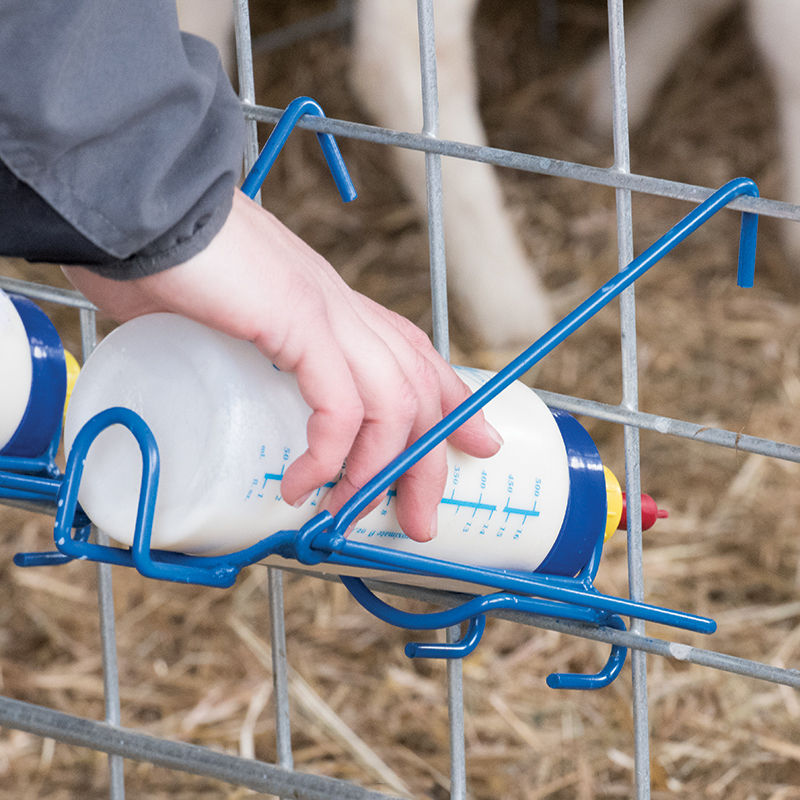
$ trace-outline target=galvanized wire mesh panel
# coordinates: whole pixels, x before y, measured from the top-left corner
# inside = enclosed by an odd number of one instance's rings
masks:
[[[710,194],[711,189],[631,173],[627,120],[623,0],[609,0],[608,11],[612,72],[615,164],[607,169],[490,147],[446,140],[439,137],[433,0],[418,0],[424,124],[421,133],[399,132],[339,119],[305,118],[300,127],[393,147],[424,151],[426,164],[434,343],[442,354],[449,353],[441,172],[441,157],[473,160],[542,175],[613,187],[616,193],[618,251],[620,269],[633,259],[632,194],[636,192],[698,202]],[[123,759],[136,759],[194,774],[204,775],[284,797],[333,798],[389,797],[346,782],[294,771],[289,720],[288,662],[283,617],[282,572],[269,569],[270,614],[277,734],[277,762],[273,765],[222,754],[206,748],[156,738],[120,727],[120,700],[110,567],[97,567],[106,706],[104,723],[91,721],[8,698],[0,698],[0,724],[110,754],[110,798],[124,798]],[[631,501],[628,546],[629,591],[632,599],[644,600],[641,533],[637,506],[640,490],[639,431],[648,430],[788,461],[800,461],[799,447],[639,411],[634,289],[630,287],[621,298],[622,400],[617,406],[542,391],[543,399],[566,410],[624,426],[626,488]],[[519,623],[631,648],[635,797],[649,798],[651,790],[646,654],[650,654],[731,672],[757,680],[800,688],[800,672],[649,636],[642,621],[634,621],[629,631],[615,631],[504,611],[497,616]],[[252,165],[258,150],[257,123],[275,123],[282,110],[256,105],[247,0],[236,0],[236,21],[241,99],[248,126],[246,162]],[[448,663],[451,764],[450,789],[452,798],[468,797],[461,664],[457,659]],[[74,306],[80,310],[84,356],[91,352],[97,340],[93,307],[76,294],[3,278],[0,286],[43,300]],[[731,207],[768,216],[800,220],[799,207],[774,201],[742,198]],[[394,593],[447,605],[456,601],[452,595],[434,590],[384,586]],[[342,20],[344,3],[317,25],[328,26]],[[458,630],[447,632],[451,640],[458,637]]]

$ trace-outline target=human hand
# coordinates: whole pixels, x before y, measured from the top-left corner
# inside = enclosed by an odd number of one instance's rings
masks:
[[[332,514],[386,464],[467,397],[470,391],[436,352],[427,336],[410,322],[347,287],[329,263],[266,211],[236,190],[232,211],[221,230],[205,250],[178,266],[132,281],[114,281],[80,267],[63,267],[68,279],[103,311],[119,322],[147,313],[166,311],[181,314],[236,338],[253,342],[279,369],[295,373],[301,393],[312,410],[307,429],[308,449],[289,466],[281,483],[284,500],[299,506],[317,487],[336,478],[346,459],[346,473],[325,499]],[[397,482],[397,520],[409,538],[424,542],[435,535],[438,504],[444,491],[447,469],[443,442],[408,470]],[[498,451],[502,440],[479,412],[451,435],[451,444],[468,454],[485,458]]]

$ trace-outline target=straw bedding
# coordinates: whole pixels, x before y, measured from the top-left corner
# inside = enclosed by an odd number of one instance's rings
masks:
[[[712,637],[647,629],[680,641],[778,665],[796,665],[800,653],[797,465],[645,432],[642,436],[643,485],[671,514],[645,536],[647,600],[717,618],[720,630]],[[783,441],[800,442],[798,273],[780,247],[777,225],[765,220],[760,229],[756,289],[746,292],[734,286],[738,215],[725,212],[638,283],[640,407],[648,411]],[[336,585],[290,574],[285,579],[295,766],[418,797],[448,796],[448,736],[443,665],[405,660],[401,649],[408,636],[370,618]],[[145,731],[273,761],[275,753],[265,570],[254,567],[229,591],[157,584],[122,569],[114,573],[123,724]],[[633,769],[630,668],[609,688],[589,695],[548,690],[543,679],[552,670],[594,671],[604,662],[606,647],[494,619],[477,651],[464,662],[467,766],[472,798],[630,798]],[[652,656],[648,659],[653,798],[800,799],[800,701],[794,690]],[[709,186],[742,174],[756,178],[765,196],[780,197],[782,187],[771,91],[737,11],[694,47],[659,96],[659,110],[632,138],[634,171]],[[425,233],[378,145],[341,143],[362,199],[351,208],[339,204],[312,135],[297,134],[280,158],[266,186],[266,204],[330,259],[352,284],[429,328]],[[13,552],[48,547],[50,519],[14,510],[1,510],[0,690],[3,694],[102,719],[103,705],[94,569],[86,564],[27,571],[11,566]],[[578,113],[565,101],[571,72],[605,33],[605,11],[598,2],[562,2],[558,43],[530,45],[537,20],[536,4],[493,0],[482,5],[477,36],[484,112],[491,144],[598,165],[611,163],[610,143],[584,133]],[[562,314],[611,276],[616,268],[613,191],[540,176],[502,173],[509,204]],[[7,730],[0,737],[0,796],[19,798],[107,797],[105,756]],[[315,96],[331,116],[364,120],[346,85],[347,42],[334,32],[257,60],[258,99],[280,107],[300,93]],[[534,377],[539,387],[615,403],[620,397],[618,313],[610,307],[547,358]],[[145,765],[126,765],[129,797],[245,797],[246,791]],[[637,253],[689,209],[673,200],[634,197]],[[597,582],[602,591],[626,593],[626,545],[620,534],[608,544]],[[500,356],[482,350],[455,311],[452,360],[497,366]],[[254,19],[255,33],[301,17],[321,3],[270,1]],[[622,432],[613,425],[584,419],[609,465],[623,475]],[[70,347],[78,349],[74,314],[49,307]],[[58,282],[53,268],[15,265],[16,275]]]

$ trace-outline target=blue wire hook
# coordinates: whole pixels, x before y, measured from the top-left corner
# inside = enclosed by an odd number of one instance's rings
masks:
[[[242,185],[240,190],[250,198],[254,198],[292,131],[301,117],[308,114],[325,118],[325,114],[319,104],[310,97],[298,97],[287,106]],[[317,137],[328,165],[343,201],[350,202],[356,198],[357,194],[335,139],[331,134],[317,133]]]
[[[594,690],[606,687],[615,680],[622,668],[626,659],[627,648],[619,645],[613,645],[608,660],[603,668],[595,674],[565,673],[552,673],[546,679],[547,686],[554,689],[567,689]],[[623,621],[619,616],[613,615],[604,623],[609,627],[624,631],[626,627]]]
[[[478,645],[485,629],[486,621],[485,615],[478,615],[470,618],[467,632],[458,641],[450,643],[431,643],[411,642],[406,645],[404,651],[406,656],[410,658],[462,658],[470,654]]]

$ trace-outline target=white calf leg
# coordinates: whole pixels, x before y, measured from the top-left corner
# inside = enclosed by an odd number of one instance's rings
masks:
[[[702,33],[731,4],[733,0],[649,0],[626,20],[626,60],[628,115],[630,126],[635,127],[642,123],[651,110],[651,104],[658,90],[676,66],[687,46]],[[582,106],[590,127],[599,132],[610,132],[612,125],[612,110],[610,76],[610,57],[607,45],[603,46],[587,64],[576,81],[575,96]]]
[[[503,347],[528,343],[551,324],[548,299],[527,256],[505,208],[496,172],[488,165],[444,157],[443,166],[445,231],[452,290],[471,326],[488,346]],[[352,81],[367,110],[381,126],[403,130],[419,130],[421,125],[421,101],[416,6],[409,0],[359,0],[355,6]],[[438,0],[435,5],[441,136],[480,145],[486,141],[479,115],[471,26],[476,0]],[[418,153],[401,149],[395,153],[404,184],[420,207],[425,208],[424,158]]]

